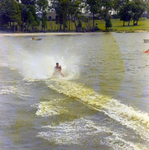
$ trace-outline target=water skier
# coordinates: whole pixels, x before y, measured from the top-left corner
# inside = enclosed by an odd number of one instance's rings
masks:
[[[64,77],[63,73],[61,72],[62,68],[59,64],[60,63],[56,63],[56,65],[54,69],[54,74],[52,75],[60,74]]]

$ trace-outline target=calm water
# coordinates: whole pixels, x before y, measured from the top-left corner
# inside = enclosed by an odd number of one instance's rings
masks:
[[[149,61],[149,54],[144,53],[149,47],[149,43],[144,43],[143,39],[149,37],[149,33],[95,33],[96,34],[43,36],[41,41],[32,41],[30,37],[0,37],[0,148],[7,150],[50,150],[125,150],[148,150],[149,144]],[[62,67],[66,78],[52,78],[53,70],[56,62],[59,62]]]

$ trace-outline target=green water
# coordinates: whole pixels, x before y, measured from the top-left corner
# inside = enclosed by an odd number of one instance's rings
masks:
[[[133,33],[129,34],[107,33],[90,33],[90,34],[58,36],[43,36],[41,41],[32,41],[30,37],[0,37],[0,117],[0,148],[8,150],[13,149],[36,150],[40,149],[45,150],[49,149],[58,150],[82,150],[86,149],[101,150],[118,150],[122,149],[137,150],[148,149],[149,133],[149,114],[148,68],[149,64],[148,59],[149,55],[143,52],[148,49],[149,44],[143,42],[143,39],[148,37],[148,33]],[[55,62],[59,62],[62,67],[62,72],[65,74],[65,78],[51,78],[53,73]]]

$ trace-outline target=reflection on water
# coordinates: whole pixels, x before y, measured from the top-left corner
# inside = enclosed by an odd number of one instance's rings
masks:
[[[105,38],[103,38],[103,45],[102,43],[101,51],[100,55],[102,56],[101,61],[100,67],[101,75],[99,78],[101,86],[101,92],[107,94],[109,93],[111,88],[114,89],[114,92],[117,92],[117,89],[119,89],[121,82],[125,73],[124,64],[122,54],[119,47],[118,42],[117,44],[116,40],[112,34],[106,34]],[[113,93],[112,93],[113,95],[115,94]],[[111,95],[110,93],[109,95]]]
[[[96,33],[91,34],[64,36],[49,36],[45,37],[40,41],[31,41],[29,37],[3,37],[0,41],[0,50],[1,54],[0,58],[0,106],[1,110],[0,129],[0,139],[0,147],[7,150],[12,149],[52,149],[56,150],[69,149],[75,150],[86,149],[113,149],[118,150],[122,149],[137,150],[147,150],[149,139],[149,126],[148,101],[149,97],[148,92],[148,56],[141,53],[149,46],[140,41],[144,38],[142,34],[136,34]],[[62,70],[66,77],[61,79],[50,78],[53,72],[55,62],[59,62],[62,66]]]
[[[135,33],[133,34],[129,34],[123,35],[119,34],[113,34],[120,48],[121,52],[123,56],[123,60],[125,69],[125,75],[123,79],[123,82],[121,82],[121,97],[123,97],[125,103],[129,104],[142,110],[149,112],[148,105],[148,94],[149,90],[148,89],[149,85],[148,78],[148,66],[149,62],[148,59],[149,55],[145,55],[144,50],[147,49],[148,49],[149,45],[144,43],[143,40],[144,38],[148,36],[148,34],[146,34],[142,33],[142,34]],[[125,39],[124,41],[124,37],[125,36]]]

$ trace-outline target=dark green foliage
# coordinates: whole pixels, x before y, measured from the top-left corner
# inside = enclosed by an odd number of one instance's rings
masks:
[[[68,11],[70,3],[70,0],[52,0],[52,8],[56,10],[57,19],[57,23],[61,24],[59,25],[63,24],[63,31],[65,31],[65,28],[67,19]]]
[[[107,30],[112,27],[112,23],[110,18],[107,18],[106,21],[106,30]]]
[[[46,30],[47,26],[47,12],[50,7],[50,11],[55,10],[56,12],[56,23],[60,25],[60,29],[57,30],[64,30],[62,31],[70,30],[70,28],[71,20],[74,24],[76,29],[76,32],[78,28],[82,28],[82,22],[86,23],[86,31],[94,31],[98,30],[98,26],[95,26],[95,20],[101,18],[105,20],[105,25],[106,29],[111,28],[112,24],[110,19],[112,15],[108,11],[113,9],[117,11],[120,18],[123,22],[123,26],[127,21],[129,26],[130,21],[133,20],[133,25],[137,25],[140,17],[142,17],[143,12],[147,11],[149,15],[149,3],[145,2],[142,2],[142,0],[135,0],[131,1],[127,0],[51,0],[51,5],[49,6],[48,0],[21,0],[21,4],[19,0],[0,0],[0,27],[7,29],[10,31],[14,30],[14,32],[17,31],[31,31],[33,32],[35,28],[39,27],[40,20],[39,19],[37,15],[38,11],[42,12],[42,19],[41,17],[42,25],[42,29]],[[82,16],[82,8],[86,8],[86,12],[87,11],[92,14],[93,23],[92,27],[89,23],[90,19],[87,15]]]
[[[18,26],[21,22],[21,14],[18,3],[16,1],[12,0],[6,0],[8,1],[4,1],[2,2],[0,8],[1,6],[0,13],[0,24],[3,25],[8,26],[10,25],[11,27],[11,22],[15,23],[16,22]],[[15,30],[15,29],[14,27],[14,32]],[[15,24],[13,25],[15,26]]]
[[[56,10],[57,19],[57,23],[61,24],[60,25],[60,29],[61,31],[61,26],[63,23],[63,31],[65,31],[66,23],[69,19],[70,20],[74,23],[76,28],[77,28],[76,21],[77,18],[78,20],[79,16],[80,12],[81,14],[81,10],[83,6],[81,3],[81,1],[77,0],[52,0],[52,6],[51,8]]]
[[[143,1],[137,0],[134,2],[132,2],[131,6],[132,4],[132,15],[133,25],[137,25],[137,24],[139,20],[139,19],[142,15],[145,10],[145,6],[144,3],[141,2]]]
[[[29,24],[33,26],[37,26],[38,25],[38,21],[35,8],[32,4],[31,7],[30,5],[27,13],[27,19]]]
[[[26,22],[27,20],[27,13],[28,9],[27,9],[26,5],[25,5],[21,3],[20,5],[19,3],[19,7],[21,12],[21,20],[22,22]]]
[[[130,22],[131,18],[132,13],[131,15],[132,6],[130,2],[127,2],[124,6],[120,8],[120,10],[119,14],[120,18],[123,22],[123,26],[125,26],[125,22]],[[129,25],[129,24],[128,23],[128,25]]]
[[[38,11],[41,11],[42,13],[42,21],[41,19],[42,23],[42,27],[45,31],[46,30],[47,24],[46,20],[47,22],[47,18],[46,14],[47,16],[46,10],[48,7],[48,1],[46,0],[37,0],[37,7]]]
[[[37,0],[37,9],[42,12],[43,12],[47,9],[48,5],[48,1],[46,0]]]
[[[46,12],[44,12],[42,16],[42,28],[45,30],[47,26],[47,21],[46,23],[47,19]]]
[[[128,22],[128,26],[131,19],[133,20],[133,25],[137,25],[137,24],[139,20],[139,19],[142,15],[145,10],[145,4],[140,0],[136,0],[134,1],[127,1],[120,9],[120,13],[119,11],[120,18],[123,22],[123,26],[125,26],[125,22]]]
[[[121,8],[119,7],[124,5],[126,1],[124,0],[113,0],[112,4],[113,2],[113,9],[118,13],[120,9]]]
[[[87,4],[88,4],[90,8],[89,8],[91,12],[93,15],[93,32],[95,30],[94,25],[95,14],[99,13],[99,12],[101,8],[100,0],[87,0]]]
[[[103,18],[106,19],[110,17],[109,10],[111,10],[113,7],[113,1],[111,0],[101,0],[101,4],[103,8],[102,9],[100,12]]]
[[[81,21],[80,20],[81,16],[80,17],[81,11],[81,9],[84,8],[84,5],[81,4],[81,2],[76,0],[76,1],[70,3],[68,13],[68,15],[71,20],[74,24],[76,28],[77,31],[76,19],[77,20]]]
[[[36,4],[36,0],[21,0],[22,4],[29,5],[35,5]]]

